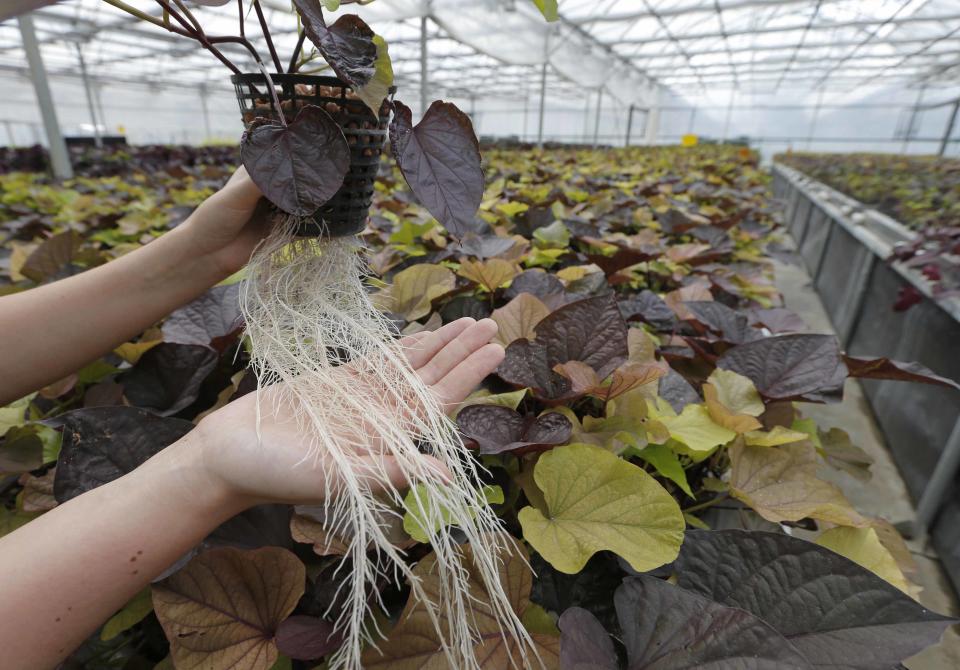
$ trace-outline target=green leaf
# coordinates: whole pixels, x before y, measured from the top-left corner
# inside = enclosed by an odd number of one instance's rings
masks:
[[[746,445],[770,447],[793,443],[803,440],[808,439],[808,433],[789,429],[782,426],[777,425],[770,431],[757,430],[748,432],[743,435]]]
[[[744,414],[755,417],[759,416],[764,412],[765,408],[759,393],[751,380],[733,371],[717,368],[710,376],[707,381],[716,389],[718,401],[735,414]]]
[[[547,226],[536,229],[533,234],[536,246],[542,249],[565,249],[569,246],[570,238],[570,233],[566,226],[560,221],[555,221]]]
[[[680,415],[675,417],[667,416],[660,417],[660,421],[664,424],[672,437],[686,446],[696,455],[705,456],[717,447],[725,444],[736,437],[737,433],[714,422],[711,417],[706,406],[699,404],[688,404],[682,411]]]
[[[122,632],[130,628],[145,618],[153,609],[150,587],[146,587],[137,594],[118,612],[105,623],[101,631],[100,638],[105,641],[111,640]]]
[[[531,603],[524,611],[521,617],[521,621],[529,633],[534,634],[559,635],[560,633],[555,620],[543,607],[535,603]]]
[[[102,360],[97,360],[81,369],[77,374],[78,382],[84,384],[92,384],[98,382],[111,375],[120,372],[118,368],[109,364]]]
[[[694,498],[688,483],[685,471],[681,465],[677,455],[668,445],[650,445],[638,452],[637,456],[654,467],[660,475],[674,482],[690,497]]]
[[[357,96],[371,109],[375,116],[379,116],[381,107],[385,98],[389,93],[389,89],[393,85],[394,75],[386,41],[379,35],[374,35],[373,40],[377,50],[376,60],[374,64],[374,73],[367,84],[356,91]],[[339,6],[339,0],[326,0],[334,2]]]
[[[337,10],[340,6],[341,0],[320,0],[321,3],[326,10],[332,12]]]
[[[792,423],[791,430],[798,431],[806,433],[811,441],[818,449],[822,449],[822,445],[818,433],[818,428],[814,420],[808,418],[806,419],[795,419]]]
[[[583,443],[556,448],[540,457],[534,471],[535,482],[544,494],[548,516],[533,507],[522,508],[518,515],[525,539],[557,570],[569,574],[578,573],[595,552],[609,549],[627,560],[637,571],[648,571],[671,561],[676,557],[683,538],[684,522],[678,504],[657,481],[643,470],[601,448]]]
[[[27,421],[26,412],[32,400],[36,396],[35,392],[4,407],[0,408],[0,436],[6,433],[10,428],[24,425]]]
[[[910,593],[909,584],[889,550],[881,543],[878,535],[874,528],[853,528],[840,526],[830,529],[824,532],[816,539],[816,543],[855,562],[904,592]]]
[[[439,518],[432,529],[428,529],[429,521],[429,507],[435,504],[430,501],[429,491],[425,485],[417,484],[415,492],[412,488],[403,501],[406,511],[403,521],[404,530],[414,539],[422,543],[430,542],[430,537],[441,529],[454,521],[450,510],[441,506],[439,510]],[[500,486],[492,485],[483,486],[482,492],[487,504],[502,504],[504,500],[504,493]]]
[[[505,407],[516,411],[527,393],[528,389],[524,388],[515,391],[497,394],[491,394],[485,390],[479,391],[469,397],[458,407],[454,416],[465,407],[472,405],[488,405]]]

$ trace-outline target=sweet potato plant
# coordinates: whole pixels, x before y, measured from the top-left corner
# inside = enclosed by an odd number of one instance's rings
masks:
[[[837,487],[816,476],[825,464],[858,478],[869,477],[870,460],[838,426],[818,426],[802,415],[804,403],[833,401],[851,375],[951,384],[922,368],[888,359],[850,359],[832,336],[812,333],[776,292],[766,254],[778,238],[776,210],[752,152],[718,147],[613,150],[493,151],[485,153],[485,188],[469,234],[455,239],[416,201],[395,168],[382,172],[370,223],[362,236],[379,286],[372,297],[405,334],[467,316],[495,318],[506,360],[452,417],[487,474],[477,485],[519,548],[501,567],[502,579],[545,667],[658,668],[698,667],[889,668],[934,642],[952,621],[916,603],[909,554],[890,524],[855,511]],[[8,533],[54,506],[123,474],[183,435],[205,414],[254,388],[237,305],[238,275],[74,375],[0,410],[1,533]],[[328,531],[321,508],[273,505],[254,508],[223,525],[127,605],[70,657],[67,667],[188,667],[184,658],[208,668],[318,668],[341,643],[331,624],[342,606],[344,538]],[[196,148],[124,177],[82,178],[58,185],[37,174],[2,175],[3,293],[18,291],[103,263],[163,232],[227,178],[231,166],[208,164]],[[405,584],[386,581],[375,586],[385,606],[377,615],[386,638],[363,654],[365,668],[422,668],[444,663],[433,629]],[[434,555],[415,498],[408,497],[384,523],[429,590]],[[506,668],[517,651],[484,616],[484,589],[472,581],[478,617],[477,656],[484,668]]]

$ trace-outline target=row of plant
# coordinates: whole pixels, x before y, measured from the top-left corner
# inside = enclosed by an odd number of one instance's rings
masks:
[[[491,153],[485,156],[486,184],[474,233],[458,242],[418,205],[395,169],[381,175],[369,225],[363,236],[378,283],[374,297],[403,334],[468,316],[495,318],[507,356],[498,370],[456,413],[457,425],[488,473],[478,484],[518,547],[500,572],[546,667],[684,667],[711,662],[734,668],[750,659],[764,667],[889,667],[935,641],[949,621],[914,602],[909,553],[889,523],[857,513],[838,488],[816,476],[825,463],[858,478],[869,477],[869,460],[839,427],[814,425],[797,403],[836,400],[848,375],[949,383],[914,365],[846,357],[832,336],[814,334],[780,302],[764,253],[779,238],[766,182],[754,155],[722,147]],[[188,431],[198,418],[255,387],[238,321],[237,282],[227,282],[76,374],[0,411],[0,471],[6,472],[0,526],[6,533],[74,496],[121,475]],[[204,667],[225,667],[246,644],[249,667],[315,667],[340,644],[331,624],[342,604],[338,568],[346,540],[328,532],[320,508],[269,506],[251,510],[217,530],[150,589],[138,595],[70,658],[73,667],[129,667],[169,663],[190,650],[190,633],[218,620],[241,624],[250,611],[273,613],[254,630],[239,624],[204,654]],[[40,174],[1,176],[4,292],[24,290],[107,261],[163,233],[227,178],[232,166],[203,161],[197,166],[53,184]],[[364,655],[365,667],[417,668],[443,661],[439,639],[405,584],[383,583],[385,640]],[[430,589],[432,553],[415,498],[408,497],[384,523]],[[506,668],[519,649],[493,643],[498,635],[481,621],[477,652],[488,668]],[[257,596],[243,585],[254,574],[280,572],[270,578],[286,588]],[[709,530],[733,512],[752,530]],[[232,593],[232,610],[219,612],[208,598],[219,589]],[[811,543],[783,533],[785,528],[810,530]],[[175,605],[184,599],[197,602],[188,617]],[[471,587],[482,611],[485,593],[477,580]],[[212,571],[221,585],[202,581]]]
[[[884,213],[914,230],[917,234],[912,241],[896,244],[890,259],[899,261],[921,273],[937,298],[960,296],[960,160],[926,156],[909,156],[878,154],[822,154],[790,153],[777,156],[777,161],[792,167],[857,200]],[[921,301],[923,296],[913,285],[902,287],[894,306],[895,310],[902,311]]]
[[[798,170],[916,230],[932,227],[960,226],[960,160],[931,156],[910,156],[891,154],[840,154],[788,153],[779,155],[774,159]]]

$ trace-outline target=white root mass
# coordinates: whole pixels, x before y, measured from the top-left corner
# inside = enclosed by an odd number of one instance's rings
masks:
[[[366,289],[366,271],[357,240],[350,238],[295,238],[296,220],[290,218],[278,226],[253,255],[240,299],[259,387],[277,386],[274,402],[293,407],[310,450],[308,457],[325,469],[324,509],[327,531],[347,540],[349,548],[337,575],[347,603],[335,621],[346,642],[331,660],[330,669],[360,668],[363,646],[378,643],[382,634],[374,624],[373,608],[379,601],[377,582],[404,577],[439,633],[446,657],[453,668],[479,668],[474,652],[478,617],[496,619],[503,635],[520,643],[511,645],[525,655],[531,640],[512,608],[497,572],[510,541],[479,490],[477,466],[432,392],[412,369],[386,318],[373,306]],[[419,502],[426,528],[441,528],[429,537],[437,558],[438,594],[428,596],[404,559],[404,554],[390,543],[384,519],[396,513],[375,489],[386,486],[388,497],[399,505],[404,492],[390,485],[383,463],[377,456],[394,457],[416,495],[428,492]],[[477,607],[469,591],[469,572],[455,538],[443,526],[444,517],[460,529],[472,547],[475,569],[490,597],[490,606]],[[421,448],[446,465],[453,478],[445,482],[431,467]],[[258,406],[259,418],[277,407]]]

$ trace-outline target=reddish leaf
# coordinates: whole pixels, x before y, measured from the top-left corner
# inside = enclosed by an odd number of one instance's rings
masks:
[[[321,3],[317,0],[292,0],[303,22],[306,35],[317,48],[340,79],[357,89],[367,85],[376,72],[377,47],[373,39],[375,34],[361,18],[355,15],[343,15],[331,26],[327,26],[323,17]]]
[[[538,417],[532,414],[524,416],[507,407],[488,405],[470,405],[461,410],[457,417],[458,426],[465,436],[477,443],[480,453],[491,454],[520,450],[529,451],[537,448],[550,447],[566,443],[572,434],[572,425],[566,417],[558,413],[548,413]]]
[[[214,287],[190,303],[173,312],[163,324],[163,338],[165,342],[207,346],[222,352],[233,341],[242,328],[242,323],[238,300],[240,284],[231,285]]]
[[[423,205],[451,234],[459,237],[477,228],[476,213],[483,197],[484,179],[480,158],[479,145],[470,118],[451,103],[435,101],[417,125],[412,126],[412,112],[402,102],[394,101],[395,114],[390,126],[390,136],[395,158],[410,188]]]
[[[317,106],[310,105],[304,107],[287,127],[268,122],[253,126],[244,134],[241,144],[241,159],[251,178],[270,202],[288,214],[303,217],[310,216],[339,190],[350,165],[350,151],[342,131],[328,114]]]
[[[724,341],[736,344],[740,344],[760,338],[761,334],[755,329],[750,326],[746,315],[716,301],[690,301],[684,303],[685,308],[692,313],[694,320],[718,334]]]
[[[953,380],[938,375],[926,367],[915,362],[904,362],[892,360],[888,358],[878,358],[874,359],[860,358],[844,355],[843,359],[849,371],[850,377],[918,382],[949,387],[960,390],[960,384]]]
[[[913,285],[906,285],[901,287],[898,292],[897,299],[893,306],[893,311],[905,311],[914,305],[918,304],[923,300],[923,296]]]
[[[167,343],[162,343],[146,352],[132,369],[124,375],[122,381],[126,397],[133,405],[149,409],[165,416],[174,414],[187,407],[195,401],[199,395],[201,384],[217,365],[218,354],[208,347]]]

